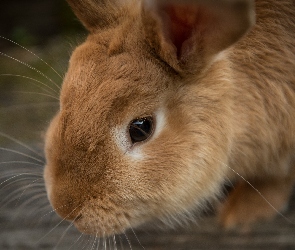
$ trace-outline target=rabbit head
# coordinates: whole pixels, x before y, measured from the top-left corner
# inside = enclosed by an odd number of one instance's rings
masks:
[[[68,0],[69,4],[90,33],[87,40],[74,51],[70,61],[69,69],[64,80],[60,97],[60,110],[52,121],[46,135],[46,156],[47,162],[44,175],[49,199],[58,214],[66,219],[74,221],[76,227],[83,232],[103,236],[114,234],[156,218],[163,220],[168,217],[180,218],[180,214],[187,213],[201,206],[207,200],[215,196],[225,177],[223,163],[227,161],[227,156],[231,141],[231,72],[223,52],[227,50],[245,34],[254,22],[253,5],[252,1],[170,1]]]

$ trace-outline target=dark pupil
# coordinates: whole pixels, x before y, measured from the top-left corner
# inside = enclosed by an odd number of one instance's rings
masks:
[[[152,117],[144,117],[146,118],[141,118],[133,120],[130,124],[129,128],[129,132],[132,143],[140,142],[145,140],[151,135],[153,127],[153,121]]]

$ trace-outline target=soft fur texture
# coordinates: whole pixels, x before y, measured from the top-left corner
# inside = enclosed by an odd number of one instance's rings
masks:
[[[77,228],[83,232],[103,236],[121,232],[156,218],[177,217],[189,213],[218,195],[222,184],[229,180],[238,183],[237,188],[230,195],[220,212],[220,222],[227,227],[252,223],[261,218],[272,218],[279,211],[285,208],[294,183],[295,108],[295,6],[293,0],[258,0],[254,3],[246,0],[175,1],[105,0],[67,0],[75,12],[90,33],[86,41],[74,51],[60,96],[60,110],[49,127],[46,138],[46,153],[47,163],[44,175],[49,198],[57,213],[66,219],[74,220]],[[132,119],[152,115],[156,121],[154,135],[146,141],[132,145],[128,132],[128,125]],[[240,176],[249,181],[273,206],[271,206],[248,184]]]

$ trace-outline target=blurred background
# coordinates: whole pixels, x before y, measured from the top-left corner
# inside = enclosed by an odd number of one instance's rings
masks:
[[[1,35],[25,46],[38,45],[43,45],[55,36],[66,36],[77,33],[77,31],[83,31],[82,27],[69,8],[66,1],[56,0],[44,0],[40,1],[36,0],[1,0],[0,17],[0,29]]]
[[[0,250],[59,249],[68,249],[73,244],[73,240],[78,238],[72,235],[81,235],[72,227],[67,230],[69,223],[63,222],[48,236],[44,237],[54,226],[60,223],[60,219],[52,212],[47,199],[42,177],[44,161],[43,152],[43,136],[49,123],[59,106],[58,102],[59,90],[72,51],[86,36],[86,32],[68,7],[66,1],[54,0],[2,0],[0,4],[0,246]],[[81,245],[76,245],[71,249],[82,249]],[[67,231],[69,237],[60,237]],[[63,238],[60,244],[57,248],[57,240]]]
[[[0,6],[0,131],[1,131],[20,139],[31,139],[35,141],[44,129],[58,107],[57,101],[59,88],[65,71],[66,71],[69,57],[72,51],[85,37],[87,33],[72,12],[65,1],[55,0],[45,0],[41,1],[35,0],[2,0]],[[1,144],[12,142],[1,137],[0,140]]]
[[[65,0],[1,0],[0,7],[0,246],[0,250],[59,249],[93,249],[93,238],[82,236],[67,222],[60,223],[59,219],[48,206],[42,178],[43,146],[43,135],[51,119],[58,108],[59,88],[67,68],[69,58],[72,50],[86,38],[87,33],[70,10]],[[222,231],[211,214],[183,228],[163,231],[153,228],[145,227],[136,231],[136,237],[132,231],[118,238],[116,248],[112,239],[96,245],[96,249],[228,249],[268,249],[295,249],[295,198],[293,197],[289,210],[285,215],[288,219],[279,216],[274,222],[258,224],[253,230],[242,233],[233,231],[229,232]]]

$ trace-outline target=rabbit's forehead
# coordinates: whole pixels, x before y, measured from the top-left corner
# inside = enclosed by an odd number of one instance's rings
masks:
[[[94,116],[98,117],[100,114],[119,115],[124,111],[140,115],[151,111],[156,104],[161,96],[161,93],[165,93],[171,79],[164,78],[159,66],[149,60],[142,60],[131,53],[124,53],[110,57],[103,53],[94,53],[102,49],[98,47],[93,47],[94,52],[91,53],[87,47],[81,48],[74,56],[71,60],[70,67],[64,82],[61,95],[61,106],[66,106],[77,107],[80,113],[84,110],[88,113],[95,112]]]
[[[138,54],[126,51],[119,54],[110,56],[104,47],[99,45],[90,47],[83,45],[76,50],[71,58],[69,70],[66,79],[66,84],[75,86],[81,90],[86,88],[95,91],[101,83],[111,84],[109,82],[116,82],[116,89],[112,89],[115,91],[121,85],[117,83],[125,84],[134,84],[136,86],[143,84],[150,84],[154,83],[158,80],[163,80],[157,76],[159,76],[160,70],[151,60],[144,59]]]
[[[103,44],[103,41],[92,40],[90,39],[76,49],[71,57],[69,70],[67,76],[71,85],[75,85],[81,89],[85,88],[93,90],[97,89],[100,84],[105,83],[110,85],[110,82],[116,82],[116,88],[112,91],[116,91],[120,86],[129,88],[129,85],[134,85],[134,87],[142,85],[152,85],[156,84],[159,87],[164,80],[165,76],[163,68],[159,64],[159,60],[146,55],[141,49],[140,51],[130,48],[122,48],[122,51],[116,53],[110,52],[109,45]]]
[[[81,98],[74,100],[77,101],[95,96],[97,101],[100,99],[114,101],[118,99],[132,98],[136,99],[140,98],[141,99],[146,98],[150,95],[154,95],[158,91],[167,87],[165,83],[164,79],[157,79],[157,76],[151,76],[154,72],[145,69],[143,74],[143,68],[128,65],[128,61],[122,62],[121,66],[114,66],[111,61],[98,64],[91,62],[83,65],[79,65],[71,69],[70,69],[63,86],[62,93],[62,97],[69,95],[73,96],[73,94]]]

